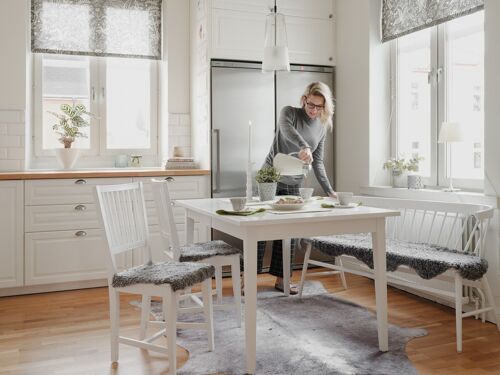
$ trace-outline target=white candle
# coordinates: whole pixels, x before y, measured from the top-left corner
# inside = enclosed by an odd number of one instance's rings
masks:
[[[249,132],[248,149],[248,162],[251,163],[251,152],[252,134],[252,121],[249,121],[248,124],[249,128]]]

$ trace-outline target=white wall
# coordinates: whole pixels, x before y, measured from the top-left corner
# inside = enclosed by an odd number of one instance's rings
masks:
[[[380,22],[380,0],[337,0],[337,59],[336,74],[337,80],[336,93],[337,97],[336,142],[336,176],[337,190],[359,192],[360,186],[387,183],[387,173],[382,172],[382,162],[388,158],[390,141],[389,116],[390,99],[389,88],[389,46],[380,44],[379,28]]]
[[[337,36],[336,94],[337,98],[336,121],[335,160],[336,169],[335,174],[336,187],[338,191],[351,191],[358,192],[358,186],[369,183],[369,127],[369,84],[369,9],[367,1],[338,0],[336,4]]]
[[[494,195],[500,198],[500,147],[497,146],[500,139],[500,107],[499,103],[500,93],[500,45],[499,41],[500,31],[500,1],[496,0],[485,0],[485,127],[484,131],[485,145],[485,194]]]
[[[28,35],[28,18],[29,0],[1,0],[0,5],[0,51],[2,51],[0,59],[0,171],[5,170],[10,171],[23,169],[25,158],[25,126],[27,117],[27,68],[26,59]]]

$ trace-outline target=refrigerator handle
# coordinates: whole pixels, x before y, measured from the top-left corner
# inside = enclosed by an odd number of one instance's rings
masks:
[[[214,193],[218,193],[220,189],[220,129],[212,129],[213,139],[216,139],[215,154],[216,159],[214,164],[216,168],[212,183],[214,184],[213,187],[213,191]]]

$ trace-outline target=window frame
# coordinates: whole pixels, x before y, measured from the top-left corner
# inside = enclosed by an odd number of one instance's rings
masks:
[[[90,166],[94,165],[103,166],[113,166],[114,156],[122,154],[139,154],[144,156],[142,163],[150,165],[157,162],[159,146],[159,104],[158,100],[159,92],[159,66],[157,61],[150,60],[150,149],[106,149],[106,142],[106,57],[90,57],[90,81],[89,91],[90,105],[89,112],[95,114],[90,120],[90,148],[81,151],[81,163]],[[36,167],[44,167],[53,163],[54,149],[43,149],[43,121],[42,66],[43,54],[33,54],[33,106],[32,147],[33,151],[32,162]]]
[[[431,111],[430,115],[431,137],[431,177],[422,179],[426,186],[433,187],[445,187],[449,186],[449,179],[447,175],[448,161],[447,156],[447,145],[438,143],[438,136],[441,124],[446,121],[448,112],[446,91],[448,78],[447,66],[446,23],[431,27],[431,55],[429,79],[431,87]],[[390,42],[390,69],[391,89],[392,93],[391,98],[391,109],[392,113],[391,118],[391,130],[391,155],[396,156],[400,155],[398,147],[398,130],[399,126],[398,105],[398,66],[399,62],[398,55],[398,37]],[[469,190],[483,190],[484,186],[484,179],[466,179],[453,177],[453,186]],[[483,141],[483,158],[484,156],[484,139]]]

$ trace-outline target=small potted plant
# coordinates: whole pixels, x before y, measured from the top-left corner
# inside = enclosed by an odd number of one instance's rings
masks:
[[[93,115],[88,112],[83,104],[76,104],[71,105],[67,104],[61,104],[60,109],[62,113],[58,113],[49,111],[49,113],[56,117],[60,121],[52,126],[52,128],[59,137],[59,141],[65,146],[62,148],[56,149],[56,154],[60,163],[64,169],[69,169],[73,167],[77,160],[79,155],[79,149],[72,149],[71,147],[76,138],[87,138],[86,134],[82,132],[82,128],[90,126],[89,117]]]
[[[384,163],[383,168],[391,171],[393,184],[393,187],[407,187],[407,165],[404,158],[391,158]]]
[[[261,201],[270,201],[274,199],[276,194],[277,187],[277,183],[281,176],[278,170],[274,167],[264,167],[257,172],[256,179],[258,186],[259,197]]]
[[[407,185],[409,189],[419,189],[423,188],[422,176],[418,175],[419,167],[419,162],[425,158],[417,155],[409,159],[409,160],[406,164],[409,172],[407,179]]]

